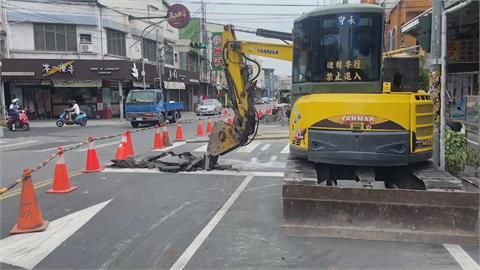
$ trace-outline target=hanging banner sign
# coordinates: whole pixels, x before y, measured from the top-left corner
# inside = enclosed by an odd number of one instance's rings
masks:
[[[212,33],[212,70],[219,71],[219,70],[223,70],[224,66],[223,60],[222,41],[222,32],[216,32]]]

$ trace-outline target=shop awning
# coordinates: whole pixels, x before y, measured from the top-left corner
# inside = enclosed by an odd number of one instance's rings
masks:
[[[432,8],[429,8],[429,9],[425,11],[416,17],[409,21],[405,23],[401,26],[401,32],[410,34],[414,36],[418,36],[420,34],[416,32],[419,31],[420,22],[420,18],[424,16],[431,16],[432,10]]]
[[[186,89],[185,84],[186,83],[180,82],[174,82],[164,81],[164,85],[165,89],[177,89],[184,90]]]
[[[65,80],[53,80],[53,83],[54,87],[76,87],[95,88],[102,87],[102,81],[100,80],[83,80],[79,81]]]

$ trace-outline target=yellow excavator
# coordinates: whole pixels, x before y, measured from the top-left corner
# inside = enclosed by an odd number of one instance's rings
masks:
[[[438,168],[428,161],[432,154],[433,130],[433,105],[428,93],[418,89],[419,57],[399,57],[400,52],[383,53],[384,8],[368,4],[349,4],[315,9],[294,21],[293,34],[261,30],[256,35],[283,40],[286,44],[261,43],[237,40],[234,26],[225,25],[222,39],[223,55],[229,94],[235,113],[233,125],[216,122],[208,144],[205,166],[209,170],[217,161],[218,157],[252,141],[258,129],[258,122],[255,117],[254,96],[256,76],[249,78],[247,61],[258,65],[251,55],[293,62],[292,68],[293,78],[290,99],[292,107],[289,126],[290,155],[287,161],[283,182],[284,230],[287,234],[379,240],[391,240],[478,245],[479,194],[466,192],[461,181]]]

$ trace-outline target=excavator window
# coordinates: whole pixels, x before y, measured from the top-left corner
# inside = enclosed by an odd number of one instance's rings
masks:
[[[380,81],[380,77],[382,46],[382,15],[375,13],[361,13],[357,14],[333,14],[307,18],[294,24],[294,44],[293,77],[294,82],[327,82],[331,83],[340,82],[371,82]]]

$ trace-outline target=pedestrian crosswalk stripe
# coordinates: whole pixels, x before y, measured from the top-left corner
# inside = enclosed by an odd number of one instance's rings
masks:
[[[193,152],[206,152],[207,150],[207,148],[208,144],[205,144],[200,147],[194,150]]]
[[[285,154],[291,153],[290,152],[289,144],[287,144],[280,153]]]
[[[265,144],[265,146],[264,144],[260,150],[262,152],[263,152],[269,149],[271,145],[272,144]]]
[[[256,141],[252,141],[251,143],[247,145],[242,147],[238,150],[237,149],[237,153],[249,153],[253,151],[256,147],[260,145],[260,142]]]

